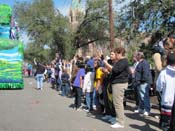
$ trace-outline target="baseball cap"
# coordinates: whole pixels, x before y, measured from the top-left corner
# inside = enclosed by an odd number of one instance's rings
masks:
[[[171,34],[170,33],[169,38],[171,38],[175,39],[175,34]]]

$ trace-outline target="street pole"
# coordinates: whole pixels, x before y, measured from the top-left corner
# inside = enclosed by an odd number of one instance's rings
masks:
[[[114,47],[114,25],[113,14],[112,1],[113,0],[109,0],[109,20],[110,28],[109,26],[110,38],[110,49],[113,49]]]

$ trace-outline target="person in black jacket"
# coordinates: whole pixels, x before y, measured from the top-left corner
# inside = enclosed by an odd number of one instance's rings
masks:
[[[105,65],[111,72],[111,77],[110,81],[112,85],[112,90],[113,102],[116,114],[116,120],[117,122],[112,124],[111,127],[114,128],[124,128],[124,109],[123,105],[124,93],[125,90],[128,86],[128,82],[129,68],[129,64],[127,58],[125,56],[125,49],[123,47],[119,47],[114,50],[115,56],[115,61],[113,66],[109,64],[106,60],[103,61]]]
[[[136,68],[135,73],[135,82],[138,93],[139,101],[139,105],[138,109],[133,112],[139,113],[143,113],[145,115],[143,116],[148,116],[150,113],[151,108],[150,107],[150,100],[149,93],[150,85],[152,82],[152,77],[149,63],[144,59],[144,53],[142,52],[138,52],[136,57],[139,62],[139,63]]]

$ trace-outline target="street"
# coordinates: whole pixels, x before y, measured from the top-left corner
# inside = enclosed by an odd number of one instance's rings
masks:
[[[1,102],[0,109],[0,131],[159,131],[158,124],[158,120],[154,116],[158,114],[158,110],[153,108],[149,117],[145,118],[141,115],[133,112],[134,108],[134,104],[131,102],[127,102],[127,106],[125,109],[125,128],[121,129],[114,129],[110,128],[110,123],[101,120],[101,115],[97,115],[89,114],[83,111],[77,111],[73,109],[71,105],[74,103],[73,98],[68,98],[60,96],[57,91],[51,89],[49,84],[45,82],[43,90],[36,90],[36,82],[34,78],[24,78],[25,87],[21,90],[0,90],[0,104]]]

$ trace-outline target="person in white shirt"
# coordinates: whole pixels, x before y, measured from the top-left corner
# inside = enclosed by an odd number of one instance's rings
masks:
[[[93,90],[94,76],[94,72],[92,71],[93,69],[89,66],[87,66],[85,70],[86,72],[84,79],[83,90],[83,92],[85,95],[87,107],[88,108],[84,110],[89,112],[92,108],[92,100]]]
[[[169,126],[169,123],[171,115],[171,110],[173,105],[175,93],[175,51],[170,51],[167,56],[167,64],[166,68],[161,71],[156,82],[156,90],[160,93],[161,97],[161,114],[160,123],[159,123],[162,128],[165,128],[165,126]]]

